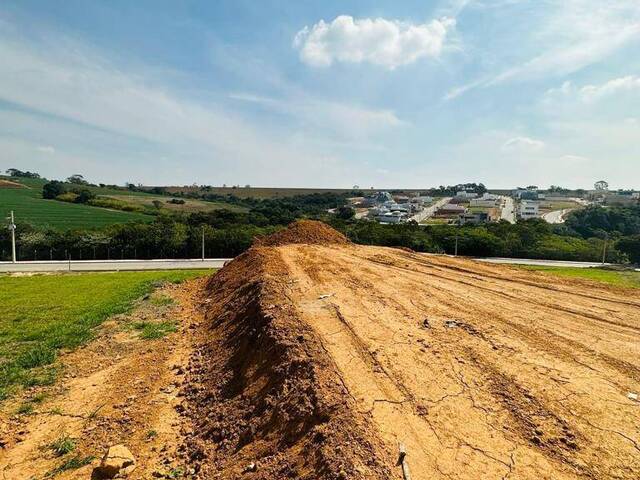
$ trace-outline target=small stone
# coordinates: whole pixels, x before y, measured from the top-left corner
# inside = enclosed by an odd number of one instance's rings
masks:
[[[246,466],[244,470],[245,474],[247,472],[254,472],[257,470],[257,466],[255,462],[252,462]]]
[[[109,448],[102,460],[99,466],[94,469],[94,473],[97,478],[106,479],[111,479],[117,476],[126,476],[133,471],[136,467],[135,459],[127,447],[123,445],[114,445]]]

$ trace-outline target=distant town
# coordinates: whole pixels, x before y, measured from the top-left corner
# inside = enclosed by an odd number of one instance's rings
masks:
[[[478,224],[498,222],[502,220],[513,223],[520,219],[524,220],[541,218],[552,224],[563,223],[567,214],[574,210],[590,205],[615,206],[631,206],[640,204],[640,192],[629,190],[609,191],[607,183],[599,180],[592,190],[569,190],[555,187],[545,190],[532,186],[512,190],[488,191],[483,187],[478,188],[474,183],[472,189],[463,184],[456,186],[455,193],[448,195],[428,195],[418,191],[409,192],[377,191],[369,195],[350,198],[350,205],[355,211],[355,217],[359,219],[367,219],[384,224],[398,224],[412,221],[425,225],[447,224],[452,225]]]

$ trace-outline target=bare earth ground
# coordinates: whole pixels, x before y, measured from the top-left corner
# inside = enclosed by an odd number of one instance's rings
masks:
[[[201,350],[207,361],[194,367],[205,389],[190,397],[195,407],[198,468],[205,478],[403,478],[396,462],[399,441],[406,444],[412,479],[640,479],[640,404],[632,396],[640,391],[640,301],[636,290],[628,290],[441,256],[422,255],[395,249],[346,245],[282,245],[257,247],[237,259],[212,279],[208,287],[213,300],[206,318],[212,330]]]
[[[640,405],[626,395],[640,390],[640,299],[635,291],[623,291],[517,272],[513,269],[436,256],[425,256],[389,249],[365,247],[330,248],[315,246],[287,246],[278,250],[295,281],[290,294],[302,317],[320,336],[363,415],[371,415],[374,426],[390,449],[399,441],[406,443],[414,478],[640,478]],[[332,297],[317,300],[327,293]]]
[[[191,354],[191,335],[185,335],[200,319],[197,306],[203,283],[202,279],[162,288],[159,292],[174,299],[176,303],[168,307],[156,307],[144,301],[130,314],[115,317],[101,326],[96,339],[84,347],[63,356],[64,378],[57,386],[42,390],[47,396],[43,402],[36,405],[32,415],[15,415],[16,408],[25,398],[6,403],[0,415],[0,439],[4,445],[0,450],[0,478],[5,480],[38,479],[53,477],[57,479],[88,479],[108,446],[122,443],[130,449],[137,461],[137,467],[128,478],[145,479],[155,477],[178,478],[181,466],[178,448],[188,429],[180,419],[182,398],[180,392],[185,367]],[[139,333],[125,326],[132,321],[157,321],[174,320],[179,322],[179,331],[161,339],[145,340],[139,338]],[[47,447],[64,433],[75,439],[77,446],[73,452],[59,458]],[[54,473],[65,461],[76,456],[80,459],[95,457],[87,466]],[[30,397],[39,392],[31,391]]]
[[[321,244],[286,244],[286,235],[264,240],[209,279],[166,288],[179,303],[164,313],[141,308],[132,315],[179,319],[180,331],[161,340],[143,341],[116,320],[104,325],[98,340],[65,357],[66,379],[30,416],[14,416],[17,403],[7,406],[0,419],[0,439],[7,444],[0,451],[0,471],[6,480],[41,478],[61,463],[46,447],[63,431],[80,440],[75,454],[100,456],[109,445],[125,443],[135,455],[139,466],[128,478],[177,478],[180,466],[187,479],[402,479],[396,462],[399,441],[406,444],[412,479],[640,479],[640,404],[633,396],[640,392],[640,301],[637,291],[442,256],[423,255],[396,249],[348,245],[335,234],[301,225],[300,233]],[[97,459],[88,466],[60,473],[56,479],[89,478]]]

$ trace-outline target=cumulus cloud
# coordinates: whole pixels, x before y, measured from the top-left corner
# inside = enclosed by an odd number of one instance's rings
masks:
[[[640,92],[640,76],[631,75],[610,80],[600,85],[587,85],[581,88],[580,91],[581,97],[586,101],[594,101],[604,97],[610,95],[623,91],[631,91],[636,90]]]
[[[564,82],[560,87],[549,89],[546,93],[547,99],[557,99],[558,97],[577,98],[586,103],[595,102],[603,98],[614,95],[619,93],[636,91],[640,92],[640,76],[633,75],[626,76],[612,79],[600,84],[590,84],[580,87],[575,85],[569,81]]]
[[[455,27],[455,20],[450,18],[436,19],[423,24],[415,24],[381,18],[356,19],[347,15],[341,15],[328,24],[321,20],[311,27],[306,26],[295,35],[294,47],[298,49],[302,61],[309,65],[317,67],[327,67],[335,62],[352,63],[361,63],[366,62],[392,70],[400,66],[412,63],[423,57],[438,58],[442,52],[448,32]]]
[[[544,142],[539,140],[523,136],[520,136],[509,139],[502,145],[502,150],[506,152],[523,151],[531,152],[534,151],[538,151],[544,148],[545,144]]]

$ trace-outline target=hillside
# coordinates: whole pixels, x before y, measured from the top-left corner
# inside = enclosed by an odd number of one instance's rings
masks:
[[[17,221],[30,223],[39,226],[48,226],[62,230],[78,228],[94,228],[114,224],[135,221],[149,221],[153,218],[144,214],[105,209],[86,205],[69,203],[46,199],[42,199],[42,187],[47,180],[17,178],[10,181],[22,184],[29,188],[4,188],[0,184],[0,198],[1,214],[3,218],[13,209]]]
[[[37,226],[49,226],[60,230],[96,228],[108,225],[139,221],[149,222],[154,219],[149,213],[154,214],[159,211],[154,205],[154,201],[160,202],[161,211],[190,213],[197,212],[205,212],[223,208],[238,211],[245,211],[241,207],[221,202],[210,202],[198,200],[184,199],[184,203],[170,203],[171,197],[154,195],[141,192],[97,186],[82,186],[95,194],[98,199],[115,200],[121,205],[128,205],[140,211],[124,211],[113,208],[103,208],[89,205],[64,202],[42,198],[42,187],[48,181],[41,179],[0,177],[0,203],[3,217],[13,209],[18,221],[30,223]]]

